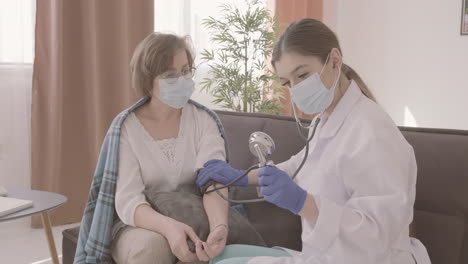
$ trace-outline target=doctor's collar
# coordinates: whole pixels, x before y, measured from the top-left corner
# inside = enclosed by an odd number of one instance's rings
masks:
[[[329,138],[335,136],[342,124],[357,102],[363,95],[360,89],[356,83],[352,81],[347,90],[336,106],[332,113],[328,115],[324,113],[321,119],[322,127],[320,137],[323,138]]]

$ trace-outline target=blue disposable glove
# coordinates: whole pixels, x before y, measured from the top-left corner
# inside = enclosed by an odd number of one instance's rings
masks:
[[[204,164],[204,168],[201,170],[197,176],[196,184],[199,186],[205,186],[208,181],[212,180],[225,185],[231,182],[246,172],[243,170],[238,170],[233,168],[228,164],[224,161],[218,160],[210,160]],[[246,186],[248,183],[248,177],[246,176],[240,180],[232,186]]]
[[[273,166],[266,166],[259,169],[258,173],[259,183],[261,187],[260,190],[264,196],[265,200],[278,206],[290,210],[293,214],[298,214],[302,210],[307,196],[307,192],[296,184],[287,173]]]

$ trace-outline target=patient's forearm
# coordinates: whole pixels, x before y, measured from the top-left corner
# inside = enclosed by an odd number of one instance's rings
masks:
[[[211,230],[218,226],[222,224],[227,225],[228,223],[228,206],[229,206],[228,202],[218,195],[216,191],[205,195],[204,194],[203,201],[205,210],[208,217],[209,222]],[[226,197],[228,197],[228,189],[223,189],[219,191]],[[214,189],[214,186],[219,187],[223,185],[216,184],[209,187],[208,190]]]
[[[310,194],[308,194],[303,207],[301,211],[300,210],[299,215],[303,217],[311,223],[311,224],[315,225],[317,219],[319,214],[319,211],[316,203],[314,197]]]
[[[167,226],[171,219],[157,212],[146,204],[142,204],[137,207],[135,211],[134,220],[135,226],[141,228],[157,232],[165,236],[165,230]]]
[[[248,175],[248,184],[251,185],[258,185],[258,173],[257,175],[258,169],[256,169],[251,171],[250,171]]]

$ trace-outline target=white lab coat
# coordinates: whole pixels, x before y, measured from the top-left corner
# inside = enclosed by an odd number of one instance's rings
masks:
[[[319,209],[319,215],[315,225],[304,218],[302,220],[302,252],[287,250],[294,257],[284,258],[258,257],[251,260],[248,264],[269,263],[372,264],[414,264],[416,259],[418,264],[429,264],[430,260],[423,244],[416,239],[409,237],[409,224],[412,223],[417,169],[413,149],[404,138],[390,117],[375,103],[364,96],[357,85],[353,82],[329,117],[325,117],[318,126],[315,138],[311,141],[308,159],[296,179],[298,184],[313,196]],[[291,176],[302,160],[304,154],[304,150],[284,162],[277,165]]]

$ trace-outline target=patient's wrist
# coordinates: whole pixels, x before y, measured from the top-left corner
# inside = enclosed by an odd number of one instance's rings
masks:
[[[257,176],[258,169],[257,169],[250,171],[248,174],[247,178],[248,180],[247,185],[257,185],[258,183],[258,174]]]
[[[169,217],[161,215],[162,217],[161,219],[160,217],[160,222],[157,224],[160,224],[158,230],[160,234],[161,234],[165,237],[167,237],[167,233],[173,231],[173,224],[177,222],[177,221]]]
[[[210,232],[214,232],[213,231],[219,228],[225,228],[227,232],[229,230],[228,225],[223,223],[216,225],[212,228],[211,228]]]

